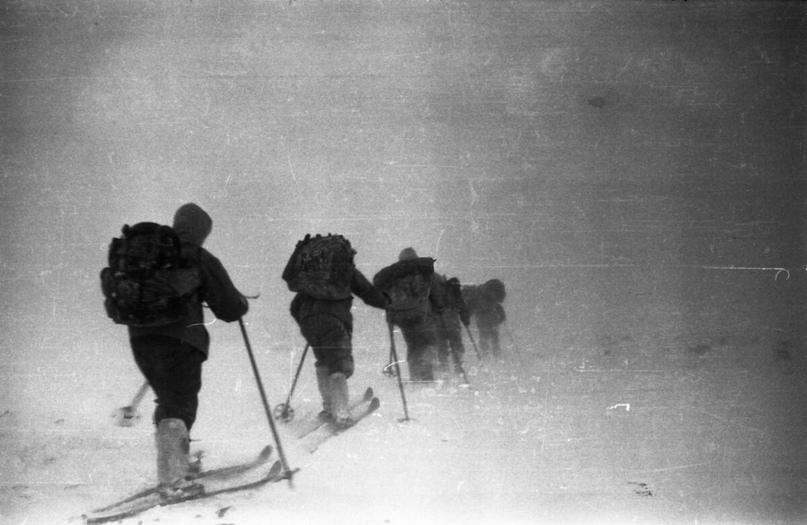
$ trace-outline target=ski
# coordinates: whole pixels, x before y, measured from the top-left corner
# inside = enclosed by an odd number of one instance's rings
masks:
[[[94,511],[84,515],[85,523],[89,524],[100,524],[132,517],[153,508],[173,505],[190,501],[209,498],[220,495],[255,489],[268,483],[278,481],[284,478],[280,461],[276,461],[267,474],[256,480],[233,485],[227,485],[210,490],[170,499],[163,499],[156,490],[146,495],[125,504],[118,504],[109,510]]]
[[[298,439],[302,439],[315,432],[322,427],[330,423],[328,420],[321,420],[317,418],[310,426],[297,434]],[[361,398],[353,401],[350,403],[349,410],[351,411],[355,408],[371,401],[374,397],[374,392],[372,387],[368,387]]]
[[[364,418],[376,411],[380,406],[380,401],[376,396],[351,408],[350,412],[353,423],[348,426],[343,426],[330,422],[322,425],[314,432],[308,434],[304,440],[304,445],[309,453],[313,453],[323,444],[331,438],[337,436],[354,427]]]
[[[244,473],[261,466],[269,461],[273,450],[271,445],[267,445],[256,458],[248,462],[240,464],[217,468],[189,475],[185,478],[190,481],[194,481],[207,478],[215,478],[228,479]],[[152,486],[129,496],[124,499],[102,508],[91,511],[93,513],[105,512],[157,492],[160,486]]]

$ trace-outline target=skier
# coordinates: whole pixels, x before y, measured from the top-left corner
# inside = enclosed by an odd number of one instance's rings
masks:
[[[435,286],[444,303],[444,308],[441,313],[434,312],[437,334],[438,370],[446,372],[453,368],[452,363],[457,364],[452,359],[452,355],[461,364],[464,354],[464,347],[460,322],[467,328],[470,323],[470,316],[461,293],[461,285],[459,279],[455,277],[447,279],[445,275],[435,275]]]
[[[282,277],[298,292],[290,304],[290,312],[314,353],[316,375],[323,408],[319,415],[321,420],[331,421],[344,428],[352,424],[348,404],[349,394],[347,381],[354,373],[354,361],[352,350],[353,318],[351,312],[353,294],[370,306],[381,309],[386,308],[387,300],[353,264],[354,251],[346,240],[338,236],[323,237],[318,235],[314,240],[340,238],[346,243],[350,253],[343,265],[348,271],[341,270],[314,272],[320,275],[341,275],[345,283],[312,283],[308,292],[301,291],[291,283],[296,278],[293,274],[298,252],[303,252],[310,235],[298,245]],[[313,257],[305,256],[306,264],[313,265]],[[321,247],[316,250],[320,255],[329,248]],[[332,291],[343,287],[343,294]],[[317,293],[318,287],[323,293]]]
[[[161,496],[169,499],[204,490],[201,486],[184,480],[190,468],[199,469],[200,465],[189,465],[189,433],[196,419],[203,363],[208,358],[210,339],[204,321],[202,303],[206,303],[217,318],[227,322],[236,321],[248,312],[247,299],[236,289],[222,263],[202,246],[212,229],[212,218],[197,204],[189,203],[178,208],[173,219],[173,228],[181,242],[182,255],[198,268],[201,282],[189,305],[188,314],[184,319],[164,326],[128,327],[130,342],[136,364],[156,394],[156,406],[153,417],[156,428],[157,466]]]
[[[387,310],[387,322],[400,328],[407,346],[407,359],[411,381],[434,381],[433,364],[435,360],[437,340],[436,325],[432,312],[440,312],[444,305],[434,285],[434,259],[426,257],[419,257],[413,248],[409,247],[400,252],[399,261],[379,271],[374,277],[373,282],[377,287],[390,295],[391,300]]]
[[[474,319],[479,335],[479,344],[483,353],[491,353],[496,356],[501,355],[499,328],[506,320],[506,315],[502,303],[506,296],[504,283],[498,279],[492,279],[481,285],[462,286],[462,294],[470,315]]]

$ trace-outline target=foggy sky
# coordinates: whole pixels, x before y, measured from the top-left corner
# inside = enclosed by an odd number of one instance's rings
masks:
[[[615,265],[662,268],[715,266],[792,267],[804,263],[804,106],[803,6],[799,3],[444,1],[363,2],[263,1],[178,3],[64,0],[53,2],[11,2],[2,9],[2,205],[4,226],[0,231],[4,364],[14,378],[66,355],[100,355],[123,334],[104,316],[98,280],[108,243],[123,224],[149,220],[169,222],[176,207],[191,200],[208,210],[216,222],[207,247],[222,258],[240,289],[267,299],[253,310],[267,340],[289,331],[288,294],[278,276],[296,240],[309,232],[342,232],[357,246],[359,267],[369,275],[392,262],[405,245],[438,259],[437,270],[473,283],[497,276],[511,284],[512,322],[532,322],[533,305],[553,271]]]

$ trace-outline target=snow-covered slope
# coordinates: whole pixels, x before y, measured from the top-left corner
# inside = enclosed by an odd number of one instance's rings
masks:
[[[358,307],[357,372],[350,382],[355,395],[371,384],[383,401],[381,409],[341,436],[331,439],[312,455],[297,446],[294,428],[319,409],[311,362],[305,365],[294,400],[295,420],[277,426],[291,467],[299,469],[293,488],[282,482],[248,493],[152,510],[125,523],[259,524],[268,522],[341,524],[430,523],[745,523],[796,522],[803,517],[804,463],[803,358],[787,327],[744,323],[748,316],[764,317],[762,302],[747,301],[700,333],[675,332],[673,323],[649,333],[640,325],[622,325],[590,346],[583,327],[568,321],[562,333],[506,325],[504,355],[479,361],[468,339],[465,361],[471,387],[452,377],[435,384],[405,384],[410,421],[402,422],[403,404],[396,380],[381,374],[389,351],[378,315]],[[147,485],[154,479],[154,453],[148,420],[130,428],[115,427],[106,412],[91,420],[50,416],[32,421],[15,412],[0,417],[3,475],[12,482],[2,486],[3,523],[79,523],[80,514]],[[253,380],[239,385],[243,398],[234,393],[234,371],[213,360],[208,363],[199,423],[194,430],[194,447],[206,451],[206,466],[213,467],[247,459],[272,440]],[[290,375],[276,377],[268,358],[278,363],[280,356],[259,352],[271,403],[283,402]],[[767,288],[804,282],[776,282],[771,275],[732,274],[732,279],[764,300]],[[647,312],[648,303],[621,306],[645,317],[648,326],[661,326],[668,311]],[[698,300],[706,290],[692,293],[686,309],[699,308],[707,318],[720,310]],[[129,401],[129,390],[106,398],[110,410]],[[567,315],[557,307],[544,320]],[[299,359],[300,350],[286,359]]]
[[[804,2],[468,0],[9,0],[0,7],[0,459],[0,523],[11,525],[79,524],[81,514],[154,482],[155,466],[149,396],[142,402],[143,420],[131,429],[113,426],[110,413],[129,402],[142,380],[132,361],[124,330],[104,317],[98,280],[110,240],[124,224],[146,220],[167,223],[184,202],[197,202],[215,219],[207,247],[220,258],[242,293],[259,294],[246,319],[270,402],[284,401],[303,346],[280,274],[297,240],[307,233],[343,233],[357,250],[357,265],[369,278],[409,246],[437,259],[437,271],[470,285],[495,277],[506,283],[508,322],[502,359],[478,358],[467,338],[465,359],[472,384],[406,385],[411,422],[399,423],[404,408],[396,382],[380,374],[390,350],[383,314],[356,302],[354,394],[372,385],[383,402],[379,412],[310,455],[297,447],[291,427],[279,428],[291,465],[301,469],[292,488],[283,482],[251,493],[152,510],[127,524],[248,525],[270,523],[375,524],[626,523],[807,523],[807,441],[804,320],[807,294],[805,215]],[[208,320],[213,340],[193,436],[211,468],[250,458],[272,440],[238,327]],[[308,362],[293,402],[300,419],[318,410],[312,362]]]

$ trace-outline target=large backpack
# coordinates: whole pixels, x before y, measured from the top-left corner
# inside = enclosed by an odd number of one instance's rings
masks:
[[[340,235],[330,233],[325,236],[318,234],[314,237],[309,234],[302,240],[298,242],[284,270],[282,276],[290,291],[301,293],[318,299],[329,300],[338,300],[351,298],[351,282],[355,268],[354,263],[355,252],[352,248],[349,241]]]
[[[374,283],[382,292],[386,292],[390,298],[390,302],[386,309],[395,312],[428,313],[428,301],[431,290],[432,280],[434,273],[434,258],[422,257],[412,260],[400,261],[380,272],[374,278]]]
[[[109,247],[108,266],[101,271],[101,284],[107,314],[115,323],[136,327],[147,327],[164,326],[177,322],[189,315],[193,296],[201,284],[198,268],[183,256],[179,238],[171,227],[149,222],[142,222],[132,226],[126,225],[122,228],[122,237],[112,239]]]

